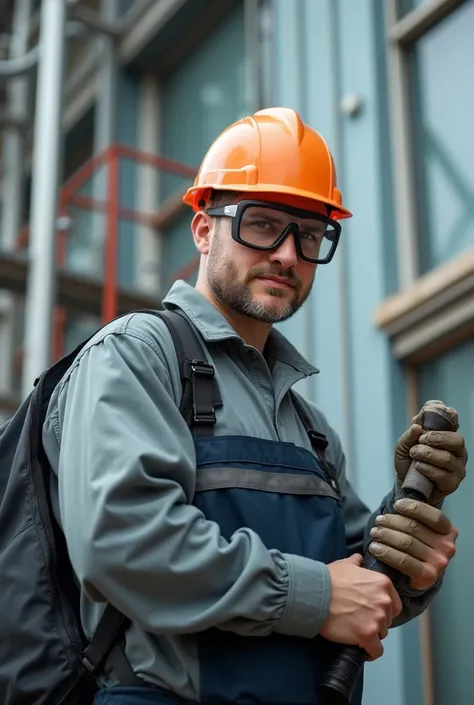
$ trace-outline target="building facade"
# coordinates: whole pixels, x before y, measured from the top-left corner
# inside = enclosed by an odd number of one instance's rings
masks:
[[[438,398],[457,409],[468,448],[474,436],[474,141],[471,126],[474,103],[474,0],[102,0],[70,3],[75,27],[67,41],[67,67],[63,103],[64,152],[58,228],[58,290],[52,337],[52,356],[58,356],[99,325],[102,317],[140,305],[156,305],[177,277],[193,282],[197,263],[189,230],[190,215],[180,200],[212,139],[230,123],[260,108],[275,105],[293,107],[326,138],[335,156],[340,190],[355,218],[344,222],[340,248],[331,265],[318,268],[313,294],[300,312],[280,327],[321,372],[300,390],[317,402],[340,434],[347,454],[349,476],[363,499],[373,508],[393,483],[393,446],[415,413],[427,399]],[[474,481],[469,473],[460,491],[446,501],[446,510],[459,529],[458,550],[439,596],[426,616],[389,634],[384,657],[367,667],[365,705],[471,705],[474,689],[474,671],[470,666],[470,637],[474,627],[474,569],[469,546],[474,529],[470,499]],[[8,171],[16,127],[5,126],[0,288],[0,413],[7,417],[21,395],[21,370],[31,162],[28,139],[23,146],[20,215],[13,213]],[[28,43],[35,39],[35,2]],[[115,30],[104,35],[100,23]]]

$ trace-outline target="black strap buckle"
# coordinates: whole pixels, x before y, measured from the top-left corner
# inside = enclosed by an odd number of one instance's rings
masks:
[[[210,377],[214,377],[215,371],[213,365],[201,360],[191,360],[190,365],[191,372],[194,374],[207,376]]]
[[[190,366],[193,388],[193,421],[195,425],[212,426],[216,423],[215,408],[214,410],[212,387],[211,381],[215,375],[214,367],[206,361],[194,359],[190,361]]]
[[[216,422],[216,418],[214,410],[209,413],[196,410],[196,405],[193,405],[193,419],[195,424],[213,424]]]
[[[85,653],[83,651],[81,661],[82,665],[87,672],[92,676],[93,676],[97,673],[98,669],[98,665],[91,662]]]
[[[316,450],[320,450],[325,451],[328,445],[327,439],[325,435],[314,430],[310,429],[311,430],[307,430],[307,433],[313,446]]]

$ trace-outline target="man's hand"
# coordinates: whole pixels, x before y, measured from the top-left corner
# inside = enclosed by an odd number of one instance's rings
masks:
[[[421,413],[412,420],[412,425],[400,438],[395,447],[395,468],[400,486],[402,485],[411,464],[412,460],[416,461],[416,468],[436,484],[428,503],[434,506],[447,496],[456,490],[466,475],[466,467],[468,456],[463,436],[457,431],[424,431],[420,424],[422,419]]]
[[[397,514],[385,514],[376,518],[376,526],[371,530],[370,535],[374,542],[369,545],[369,552],[383,562],[397,569],[410,578],[410,585],[416,590],[425,590],[433,586],[447,567],[449,562],[455,554],[455,544],[458,532],[444,513],[432,506],[412,499],[401,499],[394,504]]]
[[[389,578],[377,572],[360,567],[363,558],[358,553],[348,558],[328,564],[331,580],[331,601],[328,616],[320,632],[322,636],[331,641],[351,645],[357,645],[365,649],[371,661],[383,655],[382,639],[387,636],[389,628],[393,620],[402,610],[402,604],[399,596]]]

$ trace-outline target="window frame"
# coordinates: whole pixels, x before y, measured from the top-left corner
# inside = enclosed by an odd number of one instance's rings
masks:
[[[474,335],[474,248],[465,251],[455,259],[420,276],[418,224],[416,214],[415,155],[413,147],[414,126],[410,109],[410,96],[409,53],[417,41],[463,4],[467,0],[432,0],[401,16],[399,0],[386,0],[387,63],[389,104],[391,120],[391,136],[393,160],[394,196],[396,224],[399,291],[380,305],[374,313],[374,324],[390,338],[394,358],[409,364],[421,364]]]
[[[404,366],[407,400],[408,421],[418,413],[420,406],[418,379],[418,368],[474,336],[474,247],[454,259],[420,276],[418,223],[416,217],[415,158],[413,143],[414,128],[409,101],[409,52],[417,41],[463,4],[466,0],[432,0],[401,16],[399,0],[386,0],[387,70],[394,187],[399,291],[380,304],[374,312],[374,324],[389,337],[393,357]],[[424,705],[435,705],[434,661],[431,643],[430,612],[428,608],[420,618],[420,651],[424,697]]]

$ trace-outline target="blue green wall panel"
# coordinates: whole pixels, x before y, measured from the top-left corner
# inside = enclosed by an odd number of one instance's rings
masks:
[[[472,666],[472,626],[474,622],[474,563],[472,559],[472,539],[474,528],[472,505],[474,493],[474,476],[471,464],[460,490],[446,499],[444,509],[458,529],[457,554],[449,569],[441,592],[434,603],[431,613],[431,631],[433,638],[434,677],[436,694],[435,705],[471,705],[474,691],[474,670]],[[458,410],[462,432],[472,456],[474,432],[474,387],[471,382],[474,358],[474,340],[470,340],[448,352],[420,369],[418,378],[420,401],[438,397]]]
[[[330,266],[319,268],[310,305],[281,327],[321,371],[313,389],[308,389],[340,434],[347,452],[350,476],[361,497],[374,509],[393,482],[393,443],[405,422],[403,384],[400,372],[392,362],[389,347],[384,335],[375,329],[372,322],[374,310],[394,285],[394,265],[387,267],[386,252],[393,252],[393,232],[386,222],[392,213],[385,173],[390,172],[388,136],[381,127],[386,121],[385,92],[380,64],[380,41],[383,37],[382,13],[374,0],[299,0],[278,0],[276,4],[276,103],[299,110],[304,118],[325,137],[336,158],[339,184],[346,204],[354,213],[354,219],[343,222],[342,246]],[[416,659],[418,652],[418,628],[417,624],[391,633],[386,641],[384,658],[367,667],[364,705],[410,705],[421,702],[420,681],[411,675],[410,686],[414,699],[409,703],[405,696],[404,631],[409,631]],[[342,113],[339,102],[345,94],[358,94],[364,103],[361,113],[352,118]]]

